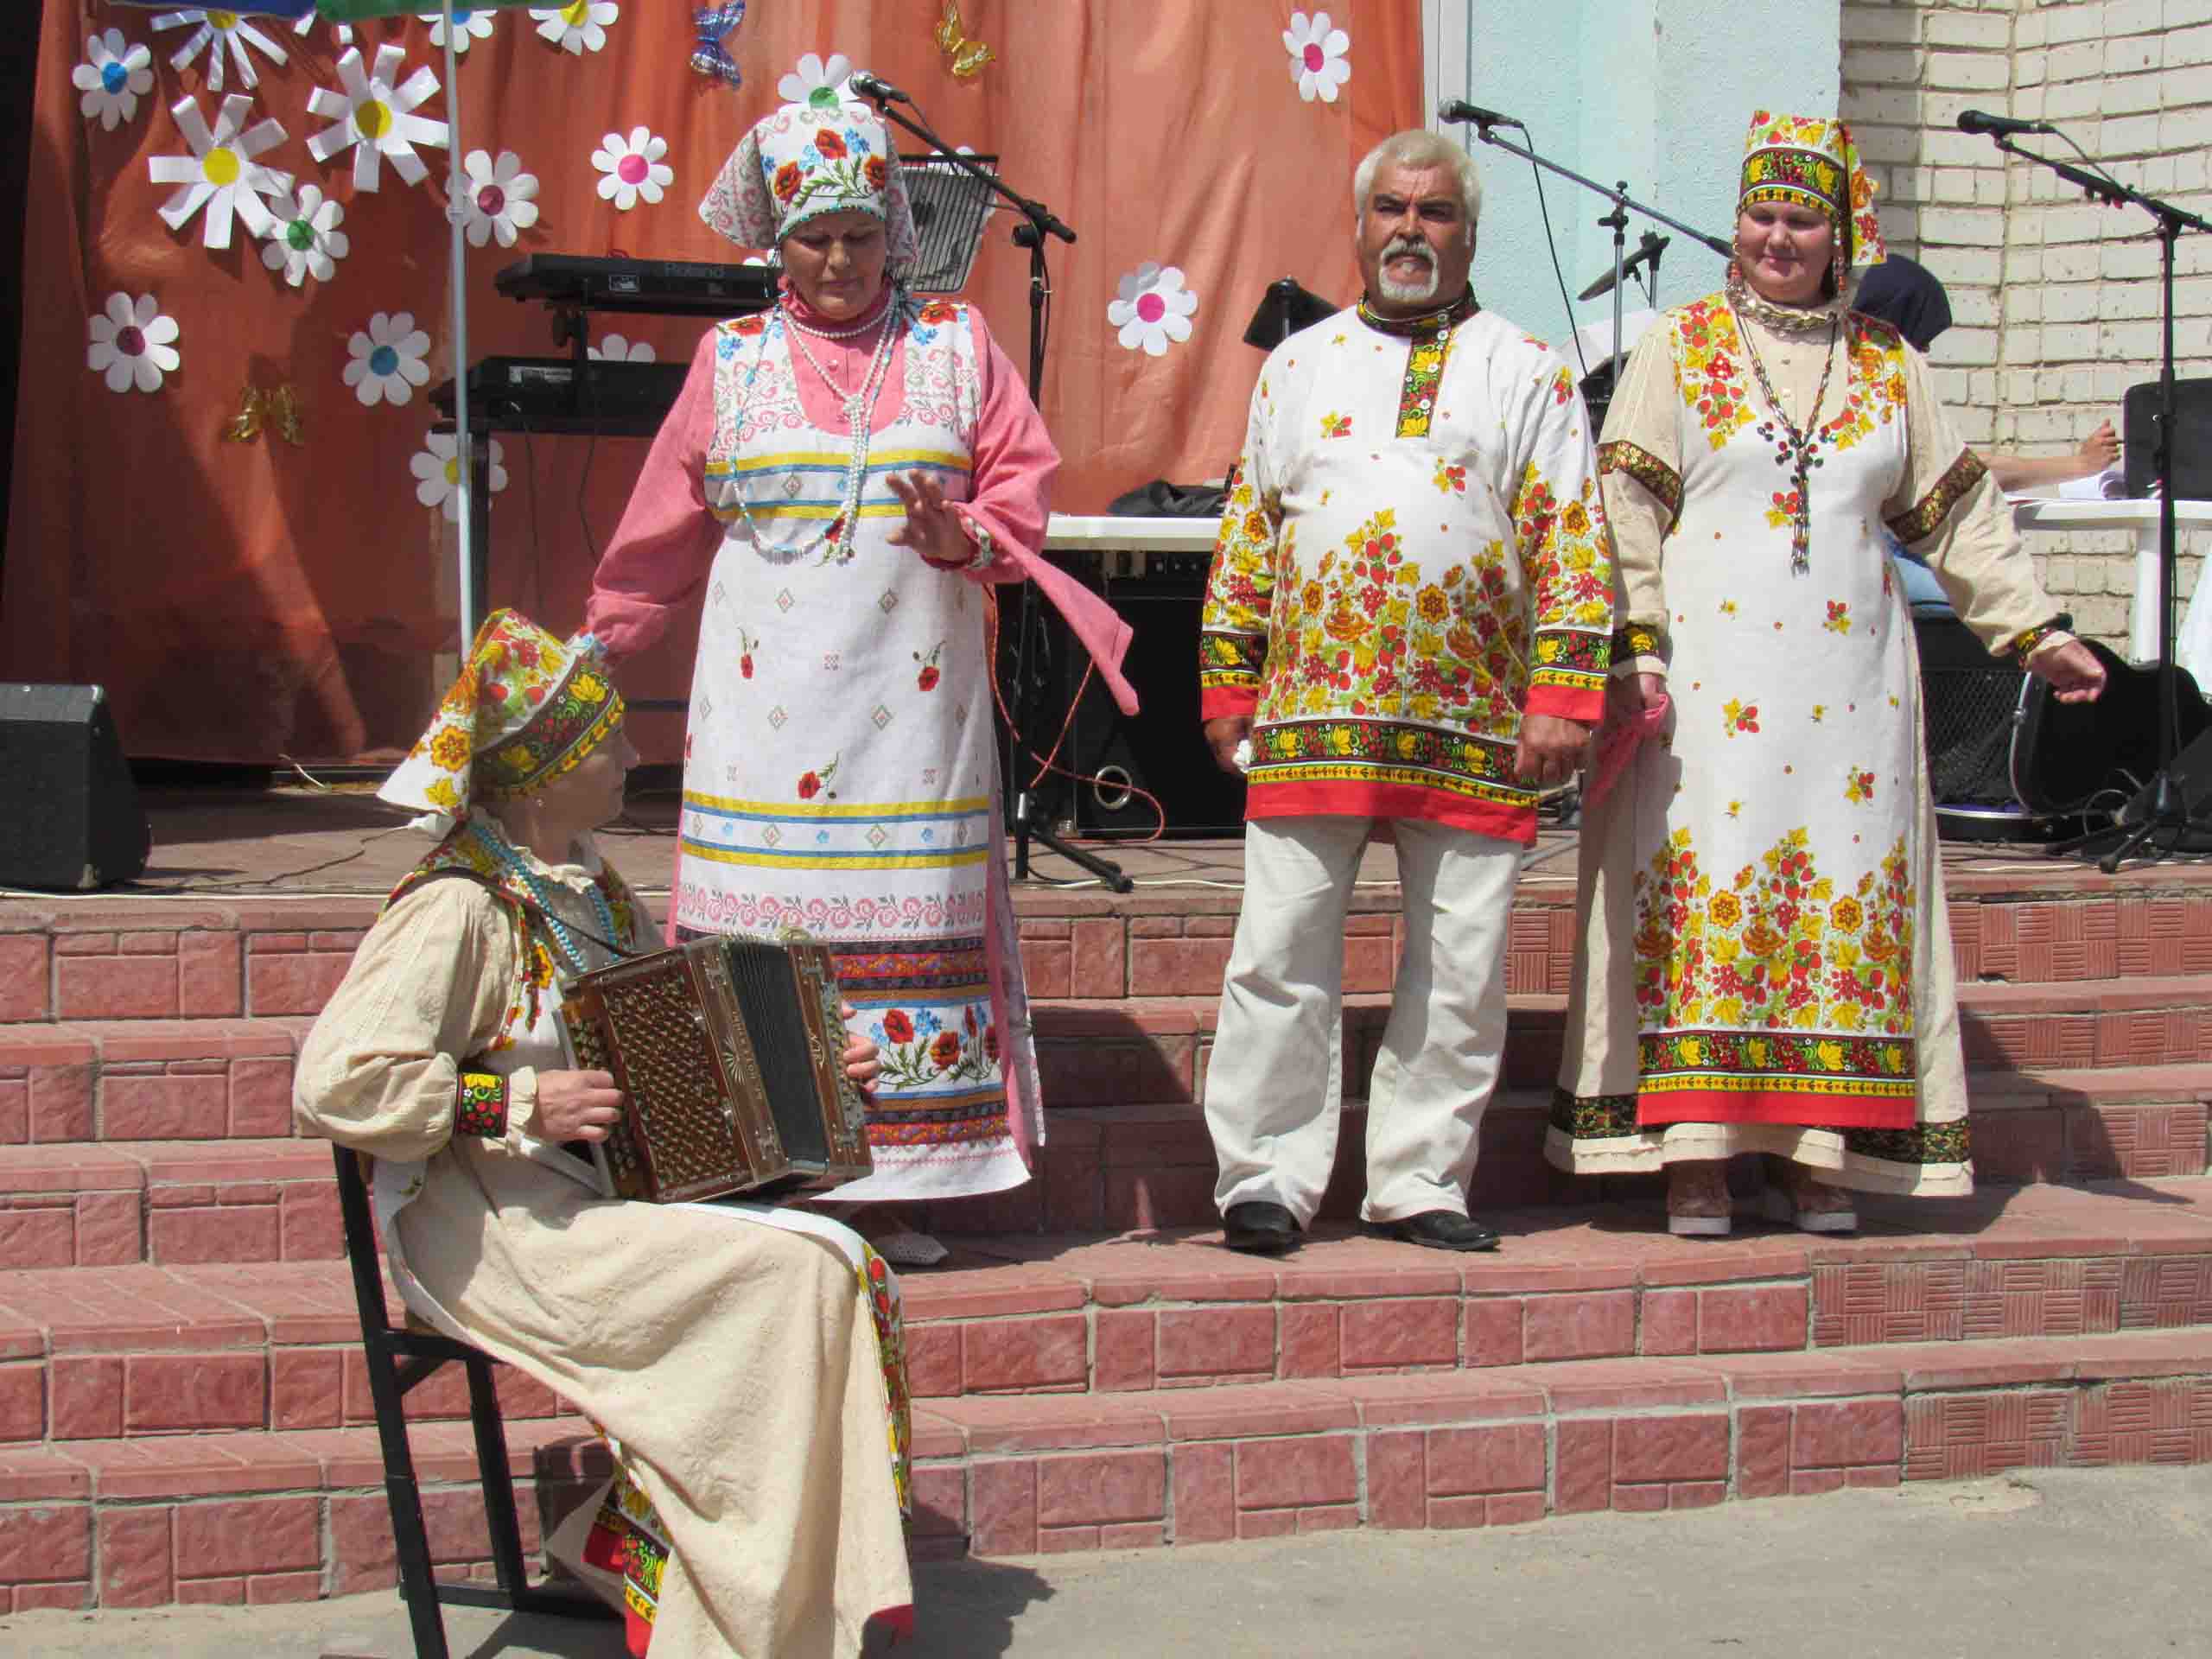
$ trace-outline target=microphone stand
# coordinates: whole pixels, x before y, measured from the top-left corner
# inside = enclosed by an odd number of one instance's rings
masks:
[[[1042,823],[1034,783],[1019,782],[1020,733],[1035,731],[1045,682],[1042,661],[1033,664],[1031,653],[1043,632],[1044,620],[1034,582],[1025,579],[1020,585],[1014,654],[1014,715],[1000,747],[1005,785],[1013,792],[1014,879],[1027,880],[1030,874],[1030,842],[1035,840],[1091,874],[1115,893],[1129,893],[1135,885],[1116,863],[1068,843]],[[883,118],[925,143],[935,157],[961,168],[1009,205],[1020,218],[1011,239],[1028,251],[1030,272],[1027,384],[1030,397],[1041,409],[1046,308],[1051,292],[1046,253],[1047,235],[1073,245],[1077,234],[1041,202],[1018,194],[994,173],[953,149],[917,116],[911,118],[893,109],[893,103],[909,101],[886,92],[864,92]]]
[[[2175,266],[2177,241],[2184,229],[2212,232],[2212,222],[2162,199],[2151,197],[2076,165],[2024,149],[2005,133],[1991,134],[1999,149],[2040,164],[2107,206],[2135,205],[2153,215],[2162,251],[2163,334],[2159,412],[2153,454],[2159,485],[2159,571],[2158,602],[2158,768],[2134,800],[2148,802],[2147,810],[2097,862],[2101,872],[2113,874],[2123,860],[2165,828],[2173,831],[2171,842],[2151,843],[2160,857],[2180,849],[2190,828],[2189,803],[2172,775],[2180,745],[2174,631],[2177,575],[2177,527],[2172,484],[2177,420],[2175,365]]]

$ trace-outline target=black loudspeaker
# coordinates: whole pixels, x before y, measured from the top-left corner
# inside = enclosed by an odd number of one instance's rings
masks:
[[[2181,747],[2167,771],[2170,782],[2185,810],[2188,823],[2176,850],[2200,853],[2212,849],[2212,730],[2207,730]],[[2133,826],[2149,817],[2155,808],[2156,779],[2144,785],[2118,814],[2120,823]]]
[[[1146,555],[1142,575],[1128,580],[1107,575],[1099,591],[1134,629],[1123,670],[1141,700],[1138,715],[1125,717],[1095,675],[1077,708],[1065,762],[1087,780],[1073,785],[1072,816],[1078,835],[1129,838],[1151,835],[1165,814],[1165,836],[1183,837],[1230,837],[1243,834],[1244,785],[1218,768],[1203,736],[1198,682],[1198,635],[1210,551]],[[1131,791],[1134,785],[1158,798],[1161,812]]]
[[[2194,500],[2212,494],[2212,378],[2177,379],[2175,385],[2177,428],[2173,463],[2175,500]],[[2122,401],[2123,486],[2128,497],[2146,497],[2156,482],[2155,445],[2161,401],[2160,383],[2152,380],[2126,388]]]
[[[52,891],[86,890],[137,878],[145,868],[152,836],[102,688],[97,686],[0,683],[0,772],[10,791],[10,808],[0,815],[0,884]]]
[[[1923,732],[1939,832],[1945,839],[2034,839],[2037,821],[2015,798],[2010,771],[2012,736],[2024,673],[2017,665],[1993,658],[1967,626],[1952,616],[1920,615],[1913,619],[1922,671]]]

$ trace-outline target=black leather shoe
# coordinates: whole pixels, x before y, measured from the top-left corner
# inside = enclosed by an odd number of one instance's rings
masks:
[[[1440,1209],[1386,1222],[1363,1223],[1363,1230],[1372,1236],[1390,1238],[1432,1249],[1465,1252],[1492,1250],[1498,1247],[1500,1236],[1495,1230],[1471,1217]]]
[[[1281,1205],[1268,1201],[1248,1201],[1230,1205],[1224,1214],[1224,1243],[1232,1250],[1258,1254],[1279,1254],[1295,1249],[1300,1242],[1300,1229],[1292,1213]]]

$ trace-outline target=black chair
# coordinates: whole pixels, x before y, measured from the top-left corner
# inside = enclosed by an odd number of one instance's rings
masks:
[[[389,1321],[368,1193],[359,1158],[345,1147],[333,1146],[346,1247],[359,1307],[368,1377],[382,1453],[401,1592],[408,1607],[417,1659],[450,1659],[440,1604],[495,1607],[510,1611],[613,1620],[618,1612],[598,1599],[546,1590],[529,1584],[502,1416],[493,1388],[493,1357],[468,1344],[436,1333],[393,1327]],[[464,1365],[468,1378],[473,1425],[497,1587],[435,1580],[403,1407],[406,1393],[448,1362]]]

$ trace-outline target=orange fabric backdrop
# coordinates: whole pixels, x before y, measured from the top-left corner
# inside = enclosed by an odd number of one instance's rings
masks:
[[[453,527],[417,501],[410,466],[434,417],[422,391],[405,406],[364,406],[341,381],[349,338],[377,312],[410,311],[429,336],[432,380],[451,373],[448,265],[441,190],[453,156],[425,148],[431,179],[356,194],[347,155],[319,165],[306,142],[330,123],[306,110],[311,87],[340,86],[331,33],[263,21],[290,61],[262,65],[251,122],[276,117],[287,138],[261,159],[343,203],[351,249],[329,282],[289,289],[240,225],[227,251],[204,250],[199,218],[173,234],[156,215],[173,188],[149,181],[148,158],[188,151],[169,106],[188,93],[213,123],[204,58],[181,72],[167,61],[186,31],[152,32],[152,11],[84,0],[45,8],[25,263],[23,367],[0,626],[0,678],[105,683],[131,753],[243,761],[371,759],[411,742],[427,716],[458,626]],[[1356,294],[1348,199],[1351,165],[1382,135],[1421,122],[1421,44],[1418,0],[1336,0],[1330,15],[1350,35],[1351,74],[1336,102],[1300,100],[1281,38],[1294,10],[1287,1],[968,0],[963,16],[998,55],[973,81],[954,79],[931,38],[939,0],[755,0],[728,44],[745,80],[737,90],[690,69],[690,4],[626,0],[601,52],[571,55],[540,41],[526,11],[505,10],[461,60],[461,151],[514,149],[540,181],[540,221],[513,247],[468,251],[470,354],[555,354],[545,312],[499,296],[493,273],[531,250],[723,262],[741,257],[696,219],[697,198],[803,53],[840,53],[912,92],[946,141],[997,154],[1010,184],[1048,204],[1081,238],[1051,248],[1055,295],[1043,406],[1066,460],[1055,505],[1088,512],[1153,478],[1217,480],[1234,459],[1260,354],[1239,338],[1267,283],[1286,274],[1338,299]],[[594,553],[614,527],[644,448],[634,440],[500,436],[508,484],[493,500],[492,594],[564,630],[579,618]],[[181,365],[156,394],[113,394],[86,365],[86,322],[115,291],[153,295],[181,327]],[[1191,339],[1158,357],[1122,348],[1106,314],[1120,278],[1147,260],[1179,267],[1198,302]],[[114,132],[81,116],[71,76],[90,32],[113,28],[154,49],[155,88]],[[602,134],[644,124],[668,140],[676,179],[661,203],[620,213],[597,196],[590,155]],[[996,216],[968,288],[1017,365],[1026,360],[1027,265]],[[307,442],[220,441],[246,385],[296,389]],[[703,324],[692,320],[604,315],[594,324],[683,361]],[[680,695],[690,677],[689,634],[626,677],[632,695]],[[410,18],[356,26],[368,60],[387,38],[444,77],[428,27]],[[675,718],[640,717],[648,758],[674,757]],[[1188,641],[1139,641],[1135,649],[1188,653]],[[420,113],[445,118],[442,92]]]

